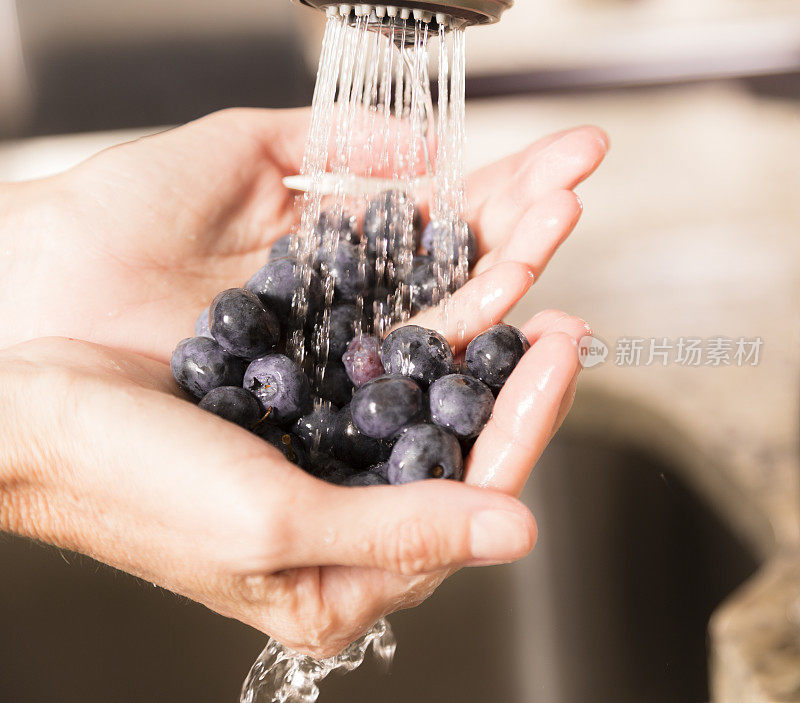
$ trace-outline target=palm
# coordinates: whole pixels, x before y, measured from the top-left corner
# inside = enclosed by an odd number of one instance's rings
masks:
[[[43,339],[9,350],[37,367],[70,372],[70,394],[83,399],[72,418],[80,433],[69,438],[79,446],[90,446],[84,476],[103,476],[110,467],[113,490],[109,496],[104,481],[77,484],[83,511],[110,514],[101,540],[90,549],[91,556],[205,604],[211,609],[259,628],[292,648],[322,656],[332,655],[362,634],[381,616],[421,603],[447,576],[451,569],[424,566],[442,550],[425,541],[431,506],[462,513],[455,482],[435,481],[385,489],[381,505],[371,489],[340,488],[318,481],[284,459],[282,454],[256,436],[185,401],[172,380],[168,364],[131,353],[73,340]],[[573,342],[583,326],[576,318],[546,316],[533,319],[526,331],[536,343],[499,396],[495,414],[518,413],[518,423],[507,428],[514,436],[498,438],[494,427],[488,426],[471,455],[466,482],[517,493],[570,401],[568,388],[577,368]],[[412,541],[401,539],[414,523],[403,522],[401,529],[381,530],[397,520],[385,500],[397,496],[397,504],[413,501],[425,509],[418,517],[423,529],[411,529]],[[525,455],[508,456],[498,463],[498,441],[518,445],[525,439]],[[385,547],[383,557],[361,546],[372,529]],[[355,555],[326,551],[325,544],[347,543],[356,535]],[[550,380],[549,390],[529,381],[543,372]],[[125,432],[119,432],[119,417],[125,417]],[[62,544],[74,548],[72,538]]]
[[[190,334],[194,319],[220,289],[241,285],[265,260],[270,244],[289,230],[293,215],[293,198],[280,181],[294,166],[281,160],[282,154],[265,146],[264,136],[249,129],[235,130],[220,116],[181,129],[104,151],[62,178],[69,192],[68,206],[72,217],[85,225],[60,258],[71,270],[60,268],[57,274],[71,283],[61,289],[70,299],[72,336],[113,344],[162,359],[168,356],[177,339]],[[89,313],[75,316],[76,307]],[[68,333],[57,328],[46,333]]]

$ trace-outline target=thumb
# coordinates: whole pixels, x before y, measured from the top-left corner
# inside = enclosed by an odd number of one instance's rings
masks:
[[[534,547],[537,534],[535,521],[529,510],[515,498],[487,489],[471,487],[451,481],[431,480],[402,486],[384,486],[357,488],[343,488],[320,483],[307,495],[312,504],[291,511],[282,531],[285,546],[284,555],[290,566],[333,565],[374,567],[405,575],[422,574],[453,567],[498,564],[522,558]]]

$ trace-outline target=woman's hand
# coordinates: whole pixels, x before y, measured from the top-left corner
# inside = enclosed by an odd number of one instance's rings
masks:
[[[209,609],[252,625],[297,650],[319,656],[331,656],[367,630],[381,616],[422,602],[454,568],[491,564],[519,559],[533,547],[537,533],[532,515],[515,497],[571,402],[578,366],[575,342],[584,332],[583,321],[550,311],[534,317],[524,329],[533,344],[501,392],[491,421],[477,442],[468,463],[466,484],[434,480],[401,486],[345,488],[321,482],[285,460],[269,443],[181,398],[166,363],[81,341],[53,338],[25,343],[0,353],[0,384],[5,402],[0,425],[0,528],[75,550],[205,604]]]
[[[71,336],[133,351],[165,361],[177,341],[191,333],[195,318],[220,290],[241,285],[265,262],[271,243],[288,232],[295,221],[294,195],[282,186],[282,177],[299,172],[310,111],[238,109],[223,111],[170,131],[108,149],[60,176],[0,188],[0,299],[9,301],[0,335],[0,347],[43,336]],[[570,191],[600,163],[608,147],[605,135],[594,127],[584,127],[551,136],[473,175],[468,182],[469,217],[478,235],[481,257],[474,272],[482,273],[504,260],[525,263],[536,277],[581,216],[580,200]]]

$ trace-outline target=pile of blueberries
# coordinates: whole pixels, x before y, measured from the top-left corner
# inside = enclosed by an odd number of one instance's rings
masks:
[[[391,257],[400,196],[378,196],[366,209],[361,236],[354,218],[322,213],[317,228],[319,234],[335,226],[341,235],[334,260],[320,261],[307,289],[313,325],[319,326],[324,306],[320,274],[333,277],[334,301],[329,313],[327,363],[322,374],[308,373],[284,351],[295,291],[302,285],[298,261],[292,257],[288,235],[273,246],[269,260],[243,287],[221,291],[197,320],[194,337],[182,340],[172,354],[171,371],[181,388],[199,400],[200,407],[248,429],[278,448],[288,460],[325,481],[354,486],[404,483],[431,478],[461,479],[464,458],[492,413],[496,395],[530,345],[520,330],[500,322],[469,342],[463,360],[457,362],[446,339],[435,331],[415,325],[400,326],[383,338],[366,334],[356,335],[358,307],[354,304],[359,295],[369,294],[373,283],[359,259],[359,245],[375,258],[376,247],[385,246],[384,256]],[[430,305],[429,293],[436,285],[430,254],[438,226],[431,221],[423,231],[414,215],[414,247],[428,253],[414,255],[412,288],[416,310]],[[474,260],[475,240],[470,230],[467,250]]]

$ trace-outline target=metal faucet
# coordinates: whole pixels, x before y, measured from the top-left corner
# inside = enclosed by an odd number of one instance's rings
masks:
[[[408,2],[401,0],[392,4],[374,4],[344,3],[333,0],[295,0],[302,4],[326,11],[337,11],[343,15],[370,16],[374,13],[377,18],[382,19],[386,17],[403,21],[420,20],[427,23],[450,24],[454,20],[462,24],[484,24],[497,22],[504,11],[513,5],[513,0],[439,0],[435,2],[419,1]]]

